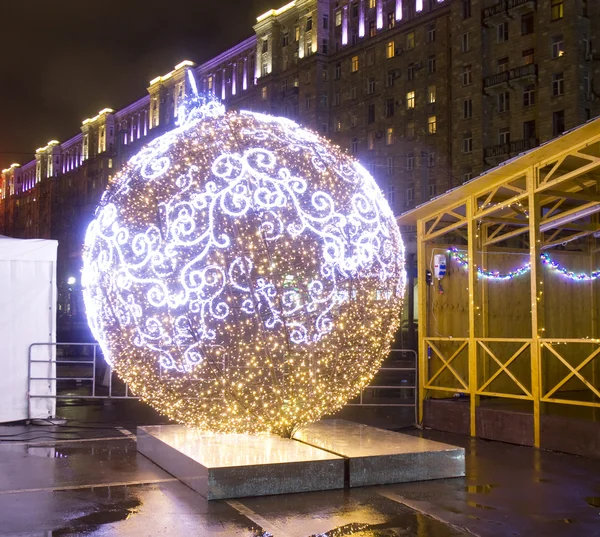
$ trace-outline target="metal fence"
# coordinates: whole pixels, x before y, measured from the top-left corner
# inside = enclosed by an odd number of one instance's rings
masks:
[[[129,392],[128,386],[116,377],[109,364],[105,362],[100,346],[96,343],[35,343],[29,346],[28,365],[29,379],[29,398],[53,398],[57,400],[76,399],[88,400],[101,399],[138,399]],[[370,385],[362,389],[358,397],[349,402],[347,406],[378,407],[413,407],[417,410],[417,354],[414,350],[398,349],[392,351],[373,379]],[[36,382],[56,383],[55,393],[38,395],[33,394],[32,385]],[[37,367],[33,364],[55,365],[49,369],[53,373],[42,377],[38,371],[34,377],[31,371]],[[47,356],[48,347],[54,347],[54,359],[36,359],[36,349],[44,349]]]

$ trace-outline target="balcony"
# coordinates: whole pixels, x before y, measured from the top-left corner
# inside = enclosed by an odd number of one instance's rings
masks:
[[[531,149],[539,145],[539,140],[536,138],[526,138],[528,139],[515,140],[508,143],[500,144],[484,148],[484,158],[488,159],[508,155],[518,154]]]
[[[536,0],[508,0],[507,4],[509,10],[513,10],[517,13],[525,13],[536,9]]]
[[[537,77],[537,64],[530,64],[521,66],[499,73],[485,77],[483,82],[484,90],[496,86],[503,84],[507,84],[513,80],[519,80],[525,82],[531,81]]]
[[[482,10],[482,18],[485,25],[492,25],[497,22],[506,18],[509,16],[509,11],[514,11],[518,13],[526,13],[524,12],[535,10],[536,6],[536,0],[503,0],[489,7]]]

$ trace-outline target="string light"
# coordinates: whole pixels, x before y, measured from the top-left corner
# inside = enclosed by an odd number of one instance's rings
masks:
[[[594,270],[591,274],[581,273],[575,273],[563,267],[556,261],[552,259],[548,253],[539,254],[543,265],[574,281],[592,281],[600,278],[600,270]],[[531,270],[531,265],[528,263],[517,269],[504,273],[496,271],[490,271],[477,267],[478,276],[484,278],[495,280],[510,280],[527,273]],[[464,253],[460,252],[455,246],[448,249],[449,255],[463,267],[468,267],[468,256]]]
[[[106,191],[86,234],[82,281],[90,327],[117,373],[143,399],[170,418],[190,426],[221,432],[272,432],[287,436],[302,426],[338,409],[367,385],[387,355],[398,324],[404,293],[404,247],[393,214],[369,173],[342,150],[290,120],[249,112],[226,112],[216,101],[203,101],[178,111],[180,126],[151,142],[131,160]]]

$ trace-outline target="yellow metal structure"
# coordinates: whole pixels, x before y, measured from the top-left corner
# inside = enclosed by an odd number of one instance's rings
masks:
[[[419,353],[419,418],[422,422],[425,399],[460,394],[469,395],[471,435],[476,436],[477,410],[481,397],[528,401],[534,418],[534,444],[540,446],[541,418],[545,404],[600,408],[600,332],[598,311],[600,280],[576,281],[564,277],[542,263],[541,254],[545,253],[576,274],[600,270],[597,254],[600,248],[600,120],[596,119],[535,149],[512,159],[477,178],[398,217],[401,226],[416,226],[417,234]],[[464,268],[450,258],[442,296],[426,281],[425,274],[436,252],[446,252],[450,246],[458,248],[466,261]],[[528,264],[530,269],[511,279],[499,281],[478,277],[478,269],[508,271]]]

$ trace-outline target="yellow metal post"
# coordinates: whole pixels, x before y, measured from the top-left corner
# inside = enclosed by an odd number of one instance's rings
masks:
[[[540,257],[541,250],[540,215],[538,196],[535,192],[535,169],[531,166],[527,172],[528,206],[529,226],[530,260],[531,267],[530,278],[531,320],[532,324],[531,367],[531,392],[533,399],[534,437],[534,445],[540,448],[540,405],[541,383],[541,343],[540,338],[544,336],[542,323],[543,315],[543,276]]]
[[[418,370],[419,382],[419,391],[418,395],[419,401],[418,413],[419,423],[423,423],[424,411],[424,402],[426,395],[425,385],[427,384],[428,372],[428,362],[426,341],[428,326],[427,293],[426,272],[426,253],[425,230],[425,220],[418,220],[417,225],[417,267],[418,297],[418,313],[419,323],[418,327],[419,341],[419,366]]]
[[[477,231],[477,224],[474,216],[476,209],[474,196],[468,196],[466,205],[468,248],[468,284],[469,306],[469,347],[468,352],[469,368],[469,377],[468,381],[470,398],[470,432],[471,436],[476,436],[476,409],[478,405],[477,386],[478,381],[477,370],[476,318],[477,310],[477,267],[475,261],[478,240]]]

